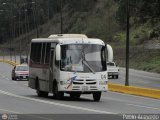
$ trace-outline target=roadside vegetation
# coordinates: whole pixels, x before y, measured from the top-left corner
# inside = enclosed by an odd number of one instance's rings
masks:
[[[21,41],[22,49],[23,53],[27,53],[29,46],[30,40],[37,37],[37,29],[38,31],[38,37],[47,37],[51,34],[57,34],[61,33],[60,25],[61,21],[61,13],[62,11],[63,29],[63,33],[80,33],[85,34],[89,37],[99,38],[112,45],[114,50],[114,59],[119,66],[125,66],[125,51],[126,29],[126,0],[78,0],[80,1],[72,0],[62,0],[62,5],[59,0],[37,0],[18,0],[11,1],[7,0],[1,0],[0,24],[1,26],[0,30],[1,34],[0,37],[1,48],[7,49],[12,48],[16,53],[19,52],[20,41]],[[160,0],[130,0],[130,66],[131,68],[160,73],[160,47],[155,46],[160,44]],[[6,4],[2,3],[6,2]],[[9,17],[12,16],[12,18]]]

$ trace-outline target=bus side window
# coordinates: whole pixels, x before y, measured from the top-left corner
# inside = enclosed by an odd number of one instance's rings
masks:
[[[41,56],[41,64],[45,64],[45,57],[46,47],[46,43],[42,43]]]
[[[45,58],[45,64],[49,64],[50,51],[51,43],[47,43],[46,47],[46,51],[45,55],[46,53]]]
[[[40,65],[41,52],[40,53],[42,45],[41,43],[32,43],[31,46],[31,61],[34,63],[39,63]]]
[[[55,64],[58,68],[60,65],[60,61],[56,60],[56,53],[55,55],[55,59],[54,57],[55,63]]]

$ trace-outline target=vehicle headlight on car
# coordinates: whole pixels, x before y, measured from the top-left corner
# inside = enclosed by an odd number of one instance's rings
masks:
[[[60,81],[60,85],[65,85],[66,83],[66,81]]]

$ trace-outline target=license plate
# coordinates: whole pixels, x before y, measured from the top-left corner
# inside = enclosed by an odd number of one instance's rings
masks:
[[[112,76],[108,76],[108,78],[112,78]]]
[[[82,86],[82,91],[87,91],[88,90],[88,86]]]
[[[27,76],[23,76],[24,80],[26,77]]]

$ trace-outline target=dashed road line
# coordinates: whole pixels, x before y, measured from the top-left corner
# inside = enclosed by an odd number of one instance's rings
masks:
[[[4,109],[0,109],[0,111],[13,113],[20,114],[20,112],[17,112],[9,110]]]
[[[151,107],[147,106],[140,105],[132,104],[126,104],[128,105],[138,107],[146,108],[151,109],[160,110],[160,108]]]

